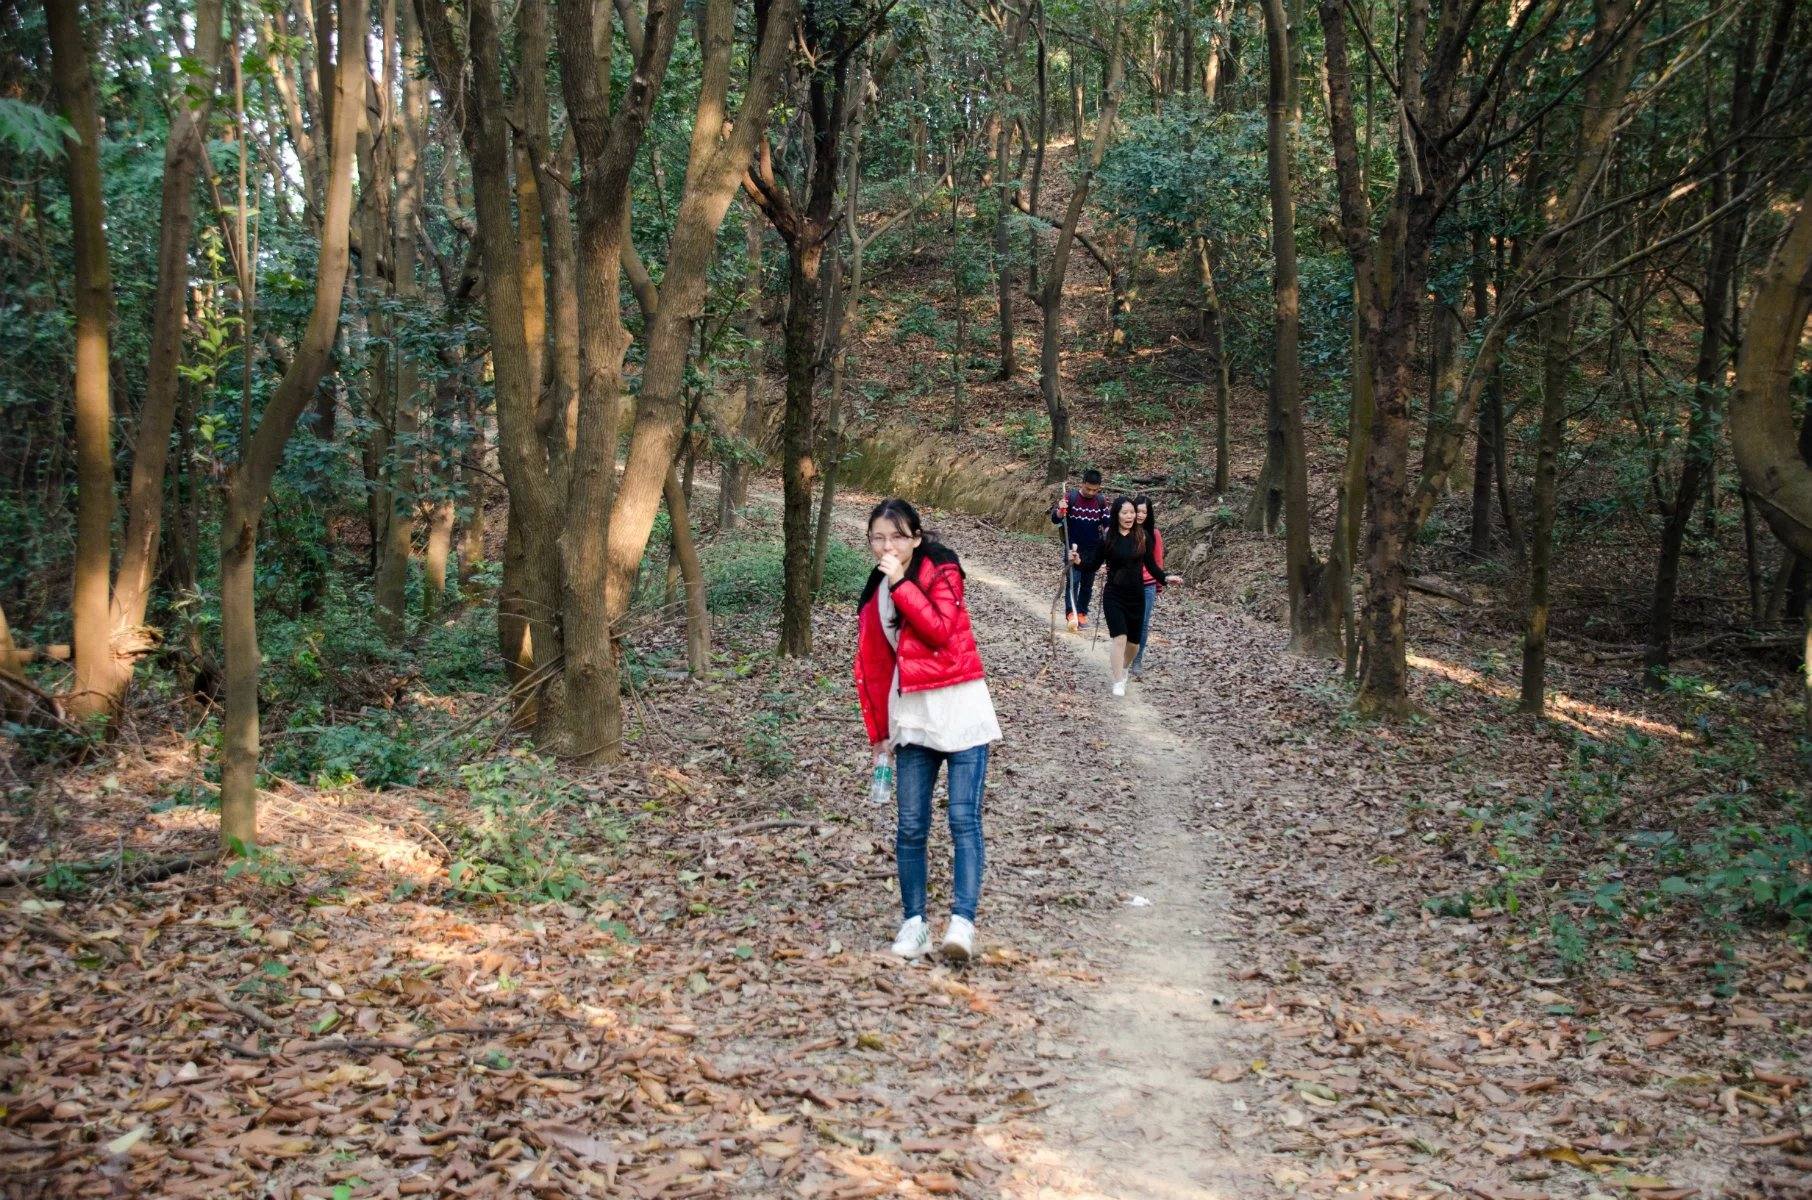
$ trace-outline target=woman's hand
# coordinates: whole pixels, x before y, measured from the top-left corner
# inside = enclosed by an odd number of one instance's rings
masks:
[[[897,552],[889,550],[878,560],[878,567],[890,584],[897,584],[904,578],[906,566],[905,562]]]
[[[1167,585],[1179,586],[1183,585],[1184,581],[1183,577],[1174,574],[1165,576],[1165,581]]]
[[[1069,554],[1069,561],[1074,565],[1081,566],[1081,559],[1076,545],[1072,544]]]

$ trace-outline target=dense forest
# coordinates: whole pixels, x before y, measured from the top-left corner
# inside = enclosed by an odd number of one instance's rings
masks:
[[[1801,1195],[1812,1170],[1805,1073],[1812,849],[1812,8],[1792,0],[451,0],[0,0],[0,1046],[0,1155],[26,1195],[504,1195],[1097,1195]],[[973,967],[890,974],[873,962],[891,836],[852,803],[868,785],[847,676],[870,504],[906,495],[963,555],[1007,737],[989,799],[1003,914]],[[1154,501],[1182,589],[1160,601],[1153,679],[1122,712],[1059,617],[1065,547],[1046,510],[1087,467]],[[1094,1034],[1125,1055],[1128,1085],[1221,1130],[1219,1149],[1166,1138],[1081,1081]],[[1221,1027],[1106,1024],[1140,978],[1206,997]],[[1074,940],[1067,923],[1150,920],[1152,955]],[[971,1066],[909,1046],[966,1046]]]

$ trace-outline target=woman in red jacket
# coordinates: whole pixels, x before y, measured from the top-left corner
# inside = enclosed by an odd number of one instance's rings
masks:
[[[955,553],[924,533],[917,512],[905,500],[889,499],[874,508],[868,522],[868,544],[877,562],[859,602],[855,682],[867,732],[878,761],[890,752],[895,760],[897,810],[896,856],[904,919],[892,948],[900,957],[915,958],[931,951],[926,916],[927,840],[931,822],[932,792],[940,766],[948,764],[949,821],[954,847],[953,894],[950,919],[940,949],[952,961],[968,960],[974,949],[976,908],[984,862],[981,809],[990,743],[1002,737],[964,600],[964,573]]]

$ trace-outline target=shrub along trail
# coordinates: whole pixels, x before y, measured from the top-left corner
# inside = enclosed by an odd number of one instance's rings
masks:
[[[1721,947],[1665,912],[1586,922],[1541,882],[1482,806],[1538,794],[1569,762],[1563,742],[1508,719],[1490,678],[1473,679],[1398,732],[1353,726],[1324,666],[1284,655],[1282,632],[1171,591],[1160,602],[1148,680],[1122,702],[1107,693],[1104,645],[1049,633],[1057,547],[952,519],[938,522],[966,559],[977,631],[1007,735],[991,765],[980,959],[964,970],[893,962],[892,814],[866,805],[865,754],[846,675],[854,628],[846,602],[819,612],[813,662],[775,662],[768,621],[723,616],[719,676],[696,686],[657,667],[638,674],[638,741],[626,766],[580,779],[461,736],[441,742],[420,788],[276,787],[267,805],[268,855],[133,888],[91,875],[84,890],[10,889],[0,932],[0,1170],[8,1195],[1241,1197],[1292,1194],[1519,1197],[1804,1195],[1808,967],[1784,937],[1733,933]],[[67,777],[53,804],[64,861],[205,846],[213,815],[171,800],[200,769],[174,737]],[[410,721],[478,711],[486,697],[417,694],[404,702]],[[933,906],[948,898],[947,832],[934,833]],[[1603,951],[1555,939],[1562,915]],[[25,814],[8,813],[3,836],[23,847]]]

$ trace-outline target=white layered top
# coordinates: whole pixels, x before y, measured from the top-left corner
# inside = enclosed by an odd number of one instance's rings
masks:
[[[936,689],[901,693],[897,660],[889,693],[889,734],[894,745],[918,745],[947,754],[1000,740],[1002,736],[985,678]],[[898,647],[897,611],[891,596],[891,589],[884,580],[876,593],[881,627],[892,646]]]

